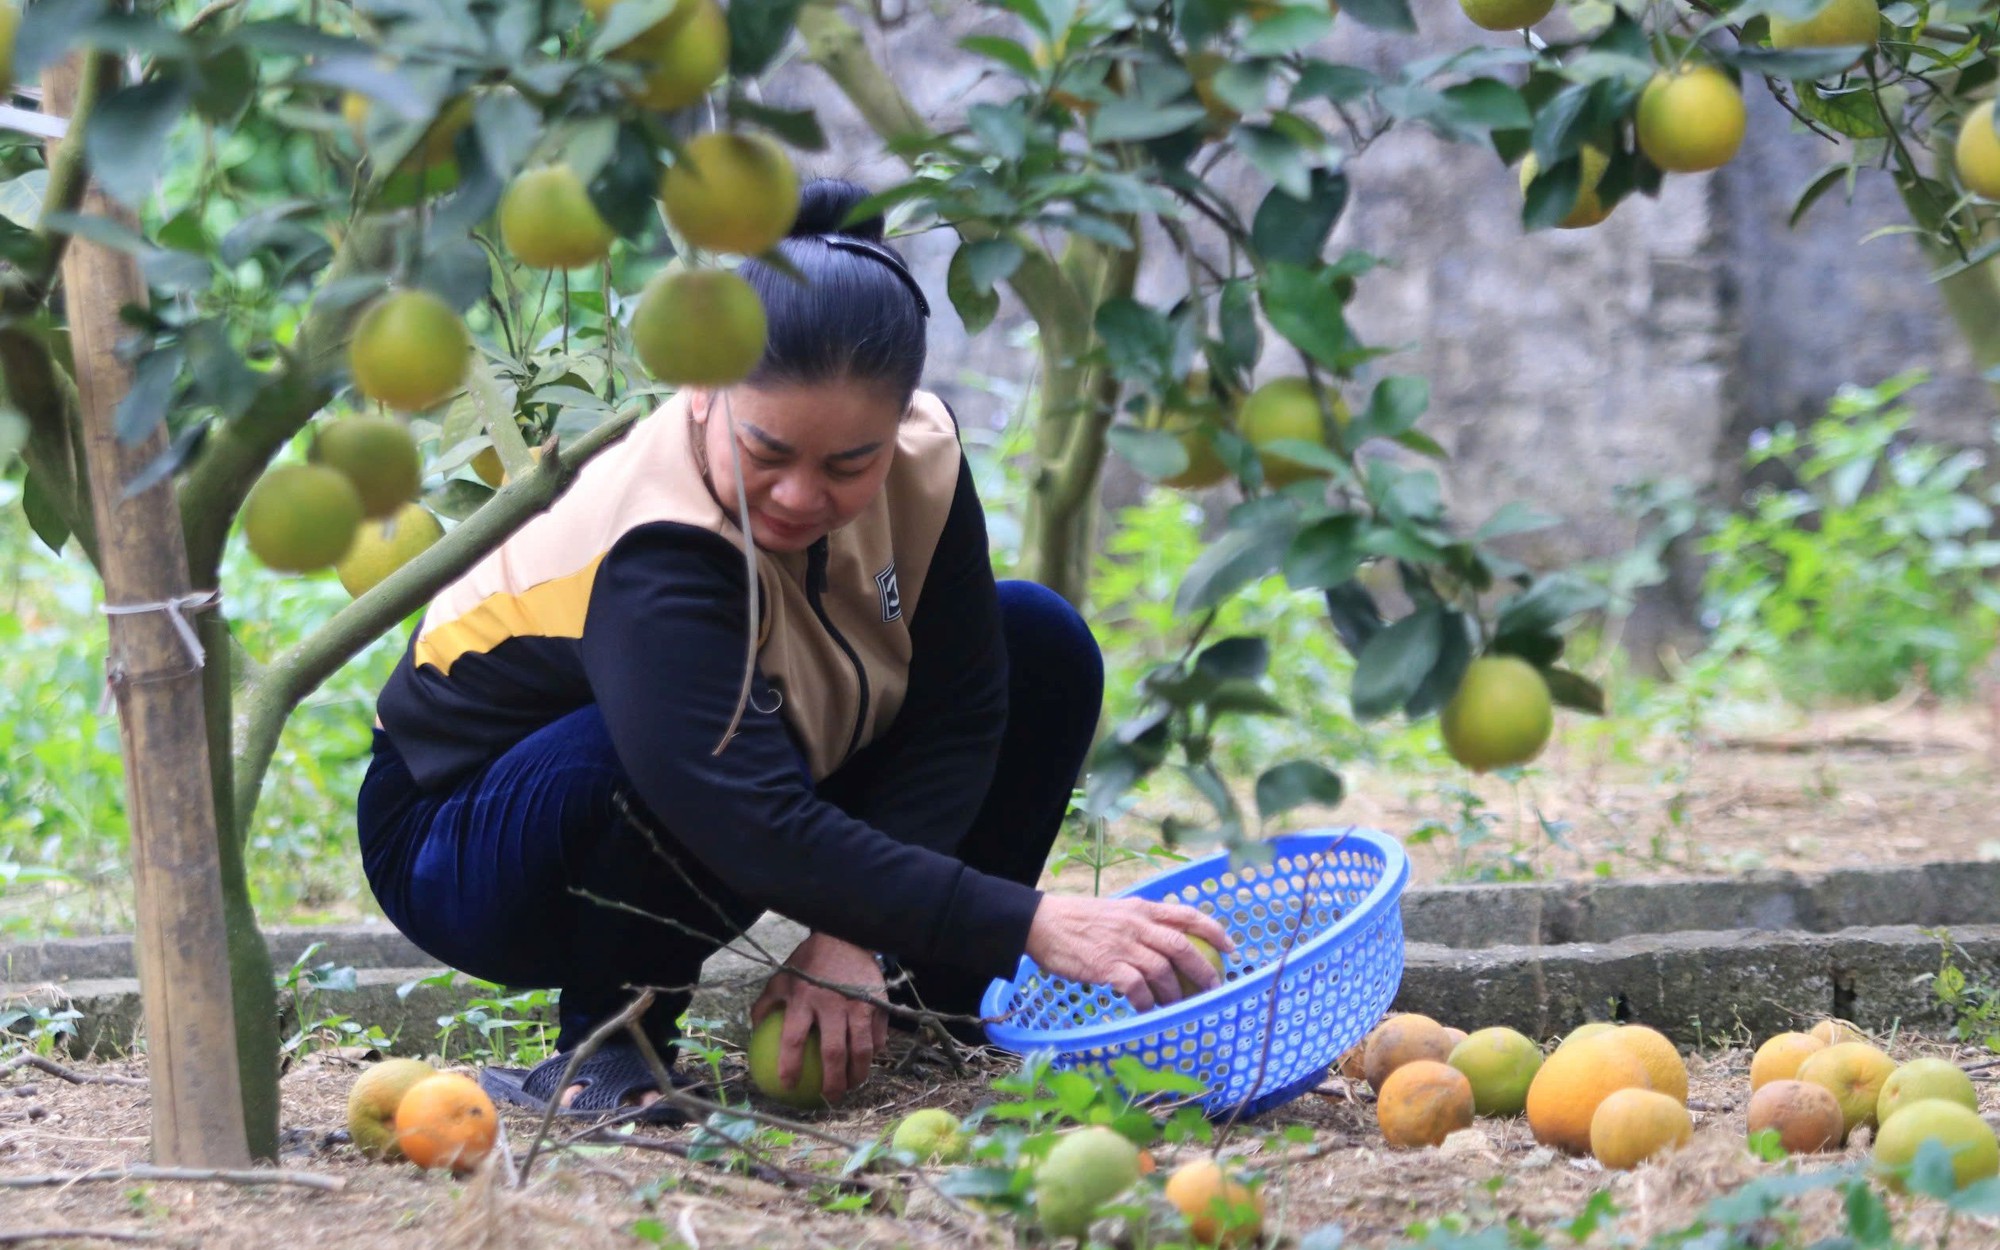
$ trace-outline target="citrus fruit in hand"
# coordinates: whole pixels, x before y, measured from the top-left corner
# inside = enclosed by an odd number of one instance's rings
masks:
[[[391,1058],[372,1065],[363,1071],[351,1086],[347,1104],[347,1120],[351,1142],[367,1157],[380,1160],[401,1157],[396,1142],[395,1115],[403,1098],[413,1085],[437,1073],[428,1063],[413,1058]]]
[[[1590,1154],[1591,1119],[1604,1099],[1621,1088],[1647,1089],[1647,1073],[1640,1061],[1600,1036],[1561,1046],[1546,1059],[1529,1086],[1525,1110],[1536,1141],[1574,1155]]]
[[[774,140],[761,136],[709,131],[688,141],[675,163],[661,176],[660,193],[669,222],[691,246],[711,251],[755,255],[765,252],[785,237],[797,217],[798,179],[791,160]]]
[[[1454,1047],[1443,1026],[1430,1017],[1414,1013],[1399,1013],[1385,1018],[1368,1034],[1363,1047],[1363,1072],[1370,1086],[1379,1093],[1388,1077],[1399,1067],[1418,1060],[1446,1061]]]
[[[564,163],[523,172],[515,178],[501,198],[497,213],[504,246],[524,265],[546,269],[571,269],[596,263],[608,255],[615,233],[599,214],[578,174]]]
[[[1802,20],[1790,20],[1777,13],[1768,15],[1771,45],[1781,48],[1857,45],[1872,46],[1878,42],[1880,14],[1877,0],[1830,0],[1816,15]]]
[[[1260,1245],[1265,1204],[1260,1193],[1231,1178],[1213,1158],[1201,1158],[1182,1165],[1169,1176],[1164,1187],[1165,1197],[1180,1211],[1196,1244],[1204,1246]]]
[[[1902,1064],[1888,1076],[1878,1096],[1876,1121],[1885,1125],[1893,1114],[1907,1104],[1930,1099],[1941,1099],[1958,1103],[1972,1110],[1978,1110],[1978,1094],[1970,1076],[1956,1064],[1938,1057],[1921,1057]]]
[[[753,1084],[767,1097],[784,1105],[800,1109],[819,1109],[829,1105],[822,1092],[824,1071],[817,1025],[806,1035],[797,1082],[788,1088],[780,1080],[781,1040],[786,1010],[781,1007],[771,1011],[754,1027],[748,1048],[748,1065]]]
[[[1475,1115],[1491,1117],[1509,1117],[1524,1111],[1528,1089],[1544,1058],[1532,1040],[1512,1028],[1494,1027],[1477,1030],[1453,1047],[1447,1062],[1467,1076],[1473,1090]]]
[[[360,317],[349,344],[349,364],[357,388],[368,398],[407,412],[429,408],[449,395],[461,385],[472,344],[464,323],[445,302],[426,290],[406,289],[380,296]]]
[[[444,533],[436,517],[417,503],[407,503],[392,517],[382,521],[364,520],[357,529],[352,546],[336,566],[337,577],[350,595],[358,598],[439,540]]]
[[[1844,1136],[1844,1122],[1840,1106],[1831,1093],[1819,1085],[1788,1078],[1778,1078],[1765,1083],[1752,1095],[1747,1112],[1747,1133],[1751,1135],[1769,1129],[1778,1132],[1780,1146],[1788,1154],[1814,1153],[1838,1148]]]
[[[1975,1111],[1951,1099],[1929,1099],[1910,1102],[1883,1123],[1872,1148],[1873,1160],[1891,1188],[1900,1191],[1905,1187],[1894,1169],[1907,1168],[1915,1159],[1919,1148],[1925,1141],[1936,1141],[1951,1154],[1956,1186],[1960,1188],[2000,1173],[2000,1144],[1993,1130]]]
[[[1558,228],[1573,229],[1590,227],[1600,223],[1609,216],[1609,210],[1604,207],[1597,190],[1609,165],[1608,155],[1594,146],[1584,145],[1580,148],[1581,178],[1575,200],[1565,216],[1556,223]],[[1521,189],[1525,194],[1540,171],[1539,161],[1531,151],[1523,160],[1520,172]]]
[[[1523,765],[1538,757],[1554,729],[1552,702],[1546,682],[1534,667],[1518,657],[1501,655],[1476,659],[1469,665],[1458,689],[1440,715],[1440,731],[1448,753],[1461,764],[1480,773],[1503,767]]]
[[[348,479],[335,469],[316,465],[282,465],[268,470],[247,495],[242,511],[243,534],[254,557],[276,571],[301,573],[326,568],[338,562],[350,548],[363,517],[361,499]]]
[[[1645,1159],[1689,1143],[1694,1133],[1690,1114],[1680,1100],[1659,1091],[1625,1087],[1607,1095],[1592,1115],[1590,1134],[1591,1154],[1608,1169],[1629,1170]]]
[[[1738,150],[1745,132],[1746,114],[1741,92],[1729,77],[1714,67],[1696,64],[1673,74],[1663,71],[1655,75],[1642,92],[1636,116],[1638,142],[1643,152],[1660,169],[1670,172],[1695,172],[1717,168],[1730,160]]]
[[[1139,1149],[1128,1139],[1108,1127],[1090,1126],[1065,1134],[1055,1144],[1036,1171],[1034,1185],[1035,1208],[1041,1228],[1050,1237],[1083,1237],[1099,1210],[1137,1182],[1140,1175]]]
[[[416,1082],[403,1096],[396,1113],[396,1142],[405,1157],[422,1168],[448,1168],[457,1174],[472,1171],[491,1149],[499,1132],[497,1114],[490,1099],[475,1081],[456,1073],[441,1073]]]
[[[763,354],[768,329],[764,309],[754,289],[738,275],[717,270],[701,269],[662,273],[647,283],[630,324],[636,353],[649,374],[674,385],[721,387],[741,381],[755,369]]]
[[[1310,382],[1301,376],[1275,379],[1258,387],[1243,402],[1236,417],[1240,434],[1257,448],[1266,481],[1275,488],[1307,478],[1326,475],[1326,469],[1294,461],[1281,453],[1265,451],[1266,446],[1279,441],[1296,441],[1324,446],[1326,442],[1321,407]],[[1347,410],[1337,396],[1329,395],[1335,422],[1344,427],[1348,420]]]
[[[1857,1126],[1876,1126],[1880,1093],[1897,1064],[1880,1050],[1866,1043],[1845,1042],[1830,1046],[1809,1056],[1799,1069],[1797,1079],[1820,1085],[1834,1095],[1843,1113],[1843,1141]]]
[[[1553,8],[1554,0],[1460,0],[1462,11],[1476,25],[1488,31],[1506,31],[1519,30],[1533,25],[1547,16]]]
[[[909,1152],[923,1162],[952,1162],[963,1156],[965,1145],[961,1123],[951,1112],[937,1108],[925,1108],[910,1113],[897,1125],[890,1142],[892,1150]]]
[[[1214,946],[1204,939],[1190,934],[1189,941],[1199,955],[1215,969],[1220,985],[1224,970],[1224,958]],[[1184,974],[1176,970],[1176,976],[1181,993],[1184,998],[1204,991],[1202,987],[1195,984]]]
[[[309,460],[341,472],[353,484],[362,501],[364,517],[387,518],[417,496],[422,480],[421,457],[414,437],[401,421],[388,417],[354,416],[330,422],[316,433]]]
[[[1474,1094],[1469,1080],[1458,1069],[1432,1059],[1419,1059],[1401,1065],[1390,1073],[1379,1089],[1376,1106],[1378,1122],[1390,1146],[1408,1148],[1440,1145],[1450,1133],[1472,1126],[1475,1113]]]
[[[1954,146],[1955,165],[1962,183],[1969,190],[1987,199],[2000,199],[2000,136],[1994,129],[1994,102],[1986,101],[1973,108],[1964,119]]]
[[[1828,1042],[1806,1033],[1784,1032],[1773,1036],[1765,1041],[1754,1054],[1751,1065],[1750,1078],[1753,1092],[1772,1081],[1795,1079],[1799,1068],[1811,1054],[1825,1048]]]

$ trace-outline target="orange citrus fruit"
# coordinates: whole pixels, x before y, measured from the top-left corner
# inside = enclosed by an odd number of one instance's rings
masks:
[[[1450,1058],[1452,1045],[1442,1025],[1430,1017],[1414,1013],[1399,1013],[1386,1018],[1371,1031],[1363,1044],[1363,1068],[1368,1084],[1379,1093],[1388,1077],[1399,1067],[1417,1060],[1430,1060],[1442,1063]]]
[[[455,391],[462,382],[472,344],[463,320],[444,301],[427,291],[407,288],[380,296],[359,318],[348,347],[349,365],[357,388],[368,398],[407,412],[429,408]]]
[[[358,598],[439,540],[443,535],[442,527],[434,515],[417,503],[407,503],[391,518],[379,521],[364,521],[357,528],[352,546],[335,567],[341,583],[351,596]]]
[[[417,1082],[406,1092],[396,1112],[396,1141],[403,1154],[420,1168],[447,1168],[458,1173],[472,1171],[491,1149],[499,1132],[497,1114],[490,1099],[474,1080],[455,1073],[441,1073]]]
[[[1666,1037],[1650,1027],[1639,1025],[1624,1025],[1605,1035],[1609,1042],[1637,1058],[1647,1070],[1649,1088],[1685,1103],[1688,1096],[1688,1076],[1684,1061],[1675,1047]]]
[[[1611,214],[1599,198],[1598,189],[1609,163],[1608,155],[1595,146],[1583,145],[1580,150],[1581,162],[1581,179],[1575,200],[1565,216],[1556,223],[1558,228],[1570,229],[1585,228],[1601,223]],[[1538,159],[1531,151],[1523,160],[1520,171],[1521,190],[1525,194],[1540,171]]]
[[[666,18],[613,53],[614,58],[640,65],[645,84],[635,98],[650,108],[665,110],[681,109],[700,101],[722,76],[729,63],[730,42],[726,12],[714,0],[680,0]]]
[[[1589,1021],[1579,1026],[1563,1038],[1556,1049],[1594,1037],[1606,1034],[1620,1027],[1609,1021]]]
[[[1780,1144],[1787,1154],[1815,1153],[1839,1147],[1846,1131],[1840,1106],[1832,1094],[1822,1086],[1789,1078],[1775,1078],[1759,1087],[1750,1100],[1747,1115],[1747,1133],[1754,1134],[1767,1129],[1778,1131]]]
[[[1090,1126],[1062,1135],[1035,1172],[1034,1189],[1037,1216],[1044,1232],[1051,1237],[1082,1237],[1101,1208],[1136,1183],[1141,1173],[1140,1152],[1130,1140],[1106,1126]]]
[[[1873,46],[1879,39],[1880,11],[1876,0],[1830,0],[1816,15],[1802,20],[1791,20],[1775,13],[1768,16],[1771,45],[1780,48],[1836,46],[1844,45]]]
[[[1378,1122],[1389,1145],[1406,1148],[1440,1145],[1450,1133],[1472,1126],[1475,1108],[1472,1086],[1463,1073],[1447,1064],[1432,1059],[1417,1059],[1395,1068],[1379,1088],[1376,1107]]]
[[[1176,1169],[1165,1184],[1165,1197],[1181,1212],[1196,1243],[1206,1246],[1256,1245],[1260,1242],[1265,1207],[1260,1193],[1226,1175],[1216,1160],[1205,1158],[1189,1162]]]
[[[1536,1141],[1576,1155],[1590,1153],[1590,1130],[1593,1116],[1604,1099],[1619,1089],[1648,1087],[1646,1068],[1636,1057],[1600,1036],[1559,1047],[1541,1066],[1530,1085],[1524,1107]]]
[[[1629,1170],[1644,1160],[1687,1144],[1694,1132],[1689,1112],[1679,1099],[1654,1090],[1623,1088],[1606,1095],[1593,1114],[1590,1127],[1591,1154],[1606,1168]]]
[[[1978,1110],[1978,1094],[1971,1078],[1962,1068],[1948,1060],[1936,1057],[1921,1057],[1902,1064],[1889,1075],[1878,1096],[1877,1121],[1885,1124],[1897,1110],[1908,1104],[1928,1099],[1941,1099],[1957,1102],[1973,1110]]]
[[[1962,124],[1954,146],[1954,162],[1961,181],[1968,190],[1987,199],[2000,199],[2000,136],[1994,129],[1994,102],[1989,100],[1978,105],[1967,114]]]
[[[1859,1126],[1876,1126],[1880,1093],[1897,1064],[1890,1057],[1868,1043],[1844,1042],[1830,1046],[1809,1056],[1799,1069],[1797,1079],[1820,1085],[1834,1095],[1843,1113],[1843,1140]]]
[[[1797,1032],[1787,1032],[1773,1035],[1760,1046],[1753,1056],[1750,1072],[1751,1088],[1753,1092],[1772,1081],[1795,1079],[1799,1068],[1811,1055],[1825,1048],[1827,1042],[1810,1034]]]
[[[1869,1042],[1868,1036],[1850,1021],[1830,1018],[1817,1023],[1808,1031],[1809,1035],[1818,1039],[1828,1046],[1848,1042]]]
[[[395,1116],[402,1099],[413,1085],[437,1073],[428,1063],[412,1058],[391,1058],[372,1065],[361,1073],[350,1088],[347,1111],[350,1140],[366,1157],[379,1160],[400,1157],[395,1134]]]

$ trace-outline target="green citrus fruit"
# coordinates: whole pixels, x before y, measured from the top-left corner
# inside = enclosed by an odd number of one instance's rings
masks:
[[[504,246],[523,264],[542,269],[572,269],[596,263],[608,255],[615,233],[596,210],[581,179],[565,163],[522,172],[510,185],[499,203],[498,216]]]
[[[475,455],[469,463],[475,473],[485,484],[497,490],[505,483],[505,473],[504,466],[496,449],[490,446]]]
[[[1460,0],[1461,9],[1475,25],[1490,31],[1506,31],[1519,30],[1533,25],[1547,16],[1553,8],[1554,0]]]
[[[1553,724],[1552,701],[1545,681],[1533,666],[1515,656],[1488,656],[1473,661],[1440,718],[1441,731],[1448,753],[1461,764],[1478,772],[1527,763],[1538,756],[1551,735]]]
[[[1037,1218],[1047,1236],[1081,1238],[1100,1209],[1135,1184],[1142,1173],[1138,1148],[1128,1139],[1108,1127],[1094,1126],[1075,1130],[1059,1139],[1036,1171],[1034,1189]]]
[[[1242,436],[1258,449],[1266,481],[1275,488],[1311,477],[1325,476],[1327,471],[1263,449],[1271,443],[1288,440],[1323,445],[1327,444],[1320,405],[1309,381],[1302,377],[1285,377],[1263,383],[1244,400],[1237,414],[1237,426]],[[1338,396],[1330,395],[1335,423],[1343,428],[1349,419],[1347,409]]]
[[[281,572],[307,572],[334,566],[347,552],[363,519],[360,497],[347,477],[334,469],[318,465],[287,465],[270,469],[249,492],[242,510],[243,532],[252,554],[268,567]]]
[[[640,66],[645,83],[634,97],[647,107],[663,110],[680,109],[697,102],[720,80],[729,63],[730,45],[727,15],[716,0],[679,0],[665,18],[611,53],[611,57]],[[600,18],[613,6],[592,0],[589,6]]]
[[[444,535],[439,521],[418,503],[406,504],[388,520],[365,521],[358,527],[353,544],[336,566],[337,577],[350,595],[358,598],[439,540]]]
[[[1228,476],[1228,469],[1216,451],[1212,439],[1202,427],[1202,418],[1196,412],[1171,410],[1156,406],[1149,415],[1146,427],[1175,434],[1187,458],[1187,467],[1176,474],[1158,480],[1161,485],[1179,489],[1200,489],[1215,485]],[[1186,388],[1191,395],[1206,396],[1208,389],[1205,374],[1190,376]]]
[[[964,1155],[965,1144],[960,1121],[951,1112],[936,1108],[926,1108],[912,1112],[897,1125],[890,1142],[892,1150],[909,1152],[922,1162],[952,1163]]]
[[[797,1083],[787,1088],[780,1081],[781,1038],[785,1015],[783,1007],[770,1012],[753,1030],[748,1049],[749,1070],[753,1083],[762,1094],[776,1102],[799,1109],[819,1109],[829,1105],[822,1092],[824,1071],[817,1025],[807,1034]]]
[[[396,1141],[395,1114],[404,1094],[418,1082],[437,1073],[428,1063],[412,1058],[390,1058],[366,1068],[351,1086],[347,1104],[347,1118],[351,1143],[367,1157],[379,1160],[400,1158],[402,1153]]]
[[[795,220],[798,206],[798,181],[792,162],[777,143],[763,136],[708,131],[685,144],[680,159],[662,174],[660,194],[670,223],[691,246],[711,251],[755,255],[765,252],[783,239]]]
[[[365,516],[378,519],[391,516],[418,494],[422,477],[421,457],[415,440],[403,422],[389,417],[355,416],[331,422],[316,434],[309,459],[342,472],[353,484],[362,501]]]
[[[1605,220],[1609,213],[1600,200],[1597,189],[1608,167],[1609,156],[1594,146],[1584,145],[1580,148],[1581,164],[1581,179],[1576,198],[1568,212],[1557,224],[1558,228],[1574,229],[1593,226]],[[1531,151],[1523,160],[1520,172],[1521,189],[1525,194],[1541,169],[1536,157]]]
[[[1980,104],[1966,115],[1955,144],[1955,164],[1961,181],[1968,190],[1986,199],[2000,199],[2000,134],[1996,134],[1994,123],[1994,102],[1988,101]]]
[[[1843,1113],[1843,1140],[1860,1126],[1879,1127],[1878,1110],[1881,1091],[1897,1065],[1886,1053],[1868,1043],[1846,1042],[1831,1045],[1808,1056],[1798,1070],[1797,1079],[1821,1086],[1833,1094]]]
[[[1219,981],[1223,974],[1225,966],[1224,957],[1208,940],[1189,934],[1189,941],[1200,956],[1216,970]],[[1182,996],[1187,997],[1203,991],[1201,987],[1196,985],[1184,974],[1176,970],[1176,976]]]
[[[1880,17],[1877,0],[1831,0],[1816,15],[1796,22],[1773,13],[1769,18],[1770,41],[1774,47],[1783,48],[1855,45],[1873,45],[1878,42]]]
[[[1951,1153],[1956,1185],[1961,1188],[2000,1173],[2000,1140],[1977,1112],[1949,1099],[1928,1099],[1907,1103],[1882,1125],[1873,1145],[1872,1157],[1891,1189],[1903,1190],[1903,1180],[1890,1169],[1907,1168],[1914,1161],[1923,1142],[1936,1141]]]
[[[0,3],[0,93],[10,92],[14,84],[14,50],[20,18],[20,11],[16,4],[10,3]]]
[[[631,330],[636,352],[645,368],[656,378],[676,385],[727,386],[742,380],[754,370],[764,350],[768,326],[760,299],[746,281],[734,274],[709,268],[659,274],[646,285],[632,319]]]
[[[1878,1096],[1877,1117],[1879,1122],[1886,1123],[1895,1111],[1910,1103],[1930,1099],[1942,1099],[1959,1103],[1973,1110],[1978,1108],[1977,1092],[1971,1078],[1956,1064],[1938,1057],[1921,1057],[1902,1064],[1889,1075]]]
[[[1695,65],[1673,75],[1663,71],[1655,75],[1641,94],[1636,119],[1639,146],[1658,168],[1670,172],[1696,172],[1720,167],[1736,154],[1745,132],[1746,114],[1741,93],[1728,76],[1712,66]]]
[[[1591,1021],[1579,1026],[1569,1034],[1558,1044],[1557,1049],[1598,1036],[1612,1032],[1619,1026],[1607,1021]]]
[[[1542,1063],[1542,1053],[1532,1040],[1511,1028],[1491,1027],[1477,1030],[1454,1047],[1447,1062],[1466,1076],[1473,1090],[1475,1115],[1507,1118],[1525,1110],[1527,1091]]]
[[[427,291],[407,288],[381,296],[359,318],[349,345],[349,364],[356,386],[368,398],[404,411],[423,410],[441,401],[461,385],[472,343],[462,319],[442,300]]]

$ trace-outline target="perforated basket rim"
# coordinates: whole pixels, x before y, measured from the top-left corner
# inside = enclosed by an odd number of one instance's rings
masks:
[[[1197,1018],[1224,999],[1267,994],[1276,979],[1280,963],[1273,961],[1242,977],[1165,1006],[1117,1022],[1052,1029],[1017,1026],[998,1021],[985,1027],[991,1041],[1020,1054],[1043,1048],[1064,1052],[1123,1045]],[[1354,826],[1301,830],[1262,841],[1275,856],[1316,854],[1359,843],[1382,857],[1384,870],[1367,895],[1336,924],[1294,947],[1283,966],[1290,973],[1352,934],[1372,926],[1386,909],[1398,906],[1411,869],[1402,845],[1384,831]],[[1232,871],[1227,849],[1141,881],[1112,896],[1157,898],[1212,873]],[[981,1000],[981,1015],[990,1019],[1007,1012],[1007,1001],[1037,966],[1024,953],[1011,978],[994,978]]]

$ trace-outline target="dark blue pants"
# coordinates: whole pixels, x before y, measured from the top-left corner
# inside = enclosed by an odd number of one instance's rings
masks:
[[[568,714],[532,734],[449,793],[422,791],[388,738],[377,730],[375,752],[358,797],[358,829],[370,886],[390,921],[426,952],[453,968],[508,986],[561,989],[561,1047],[574,1046],[598,1022],[630,1001],[632,986],[690,987],[698,980],[703,960],[746,928],[764,911],[758,900],[738,897],[671,837],[671,818],[643,822],[668,836],[660,842],[622,815],[620,805],[637,803],[595,705]],[[1102,698],[1102,659],[1086,624],[1062,598],[1035,583],[1008,581],[998,587],[1010,676],[1008,716],[995,774],[981,807],[956,854],[978,870],[1030,884],[1039,879],[1094,735]],[[973,1014],[987,978],[954,967],[907,967],[925,1006],[942,1013]],[[644,1024],[663,1043],[691,997],[685,988],[660,995]],[[861,793],[843,769],[821,784],[825,795]]]

